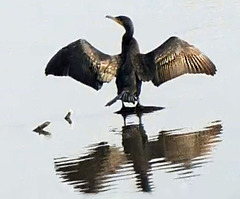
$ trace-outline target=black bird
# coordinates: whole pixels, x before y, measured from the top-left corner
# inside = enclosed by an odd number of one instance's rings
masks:
[[[141,85],[143,81],[151,81],[156,87],[167,81],[184,74],[189,73],[204,73],[208,75],[214,75],[216,71],[216,68],[209,58],[192,45],[174,36],[171,37],[161,45],[147,54],[141,54],[137,42],[133,36],[134,32],[134,28],[131,19],[125,16],[119,16],[115,17],[107,16],[106,17],[113,20],[124,27],[126,31],[122,38],[122,50],[121,54],[115,55],[111,55],[105,54],[95,48],[84,39],[80,39],[71,43],[57,52],[49,62],[45,70],[45,74],[47,75],[51,74],[57,76],[69,76],[97,90],[98,90],[102,87],[103,83],[110,82],[115,76],[118,93],[116,97],[105,105],[109,106],[118,100],[121,100],[124,106],[123,102],[130,102],[139,105],[139,97],[141,89]]]

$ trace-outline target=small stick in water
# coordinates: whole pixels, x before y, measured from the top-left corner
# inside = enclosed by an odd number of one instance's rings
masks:
[[[41,134],[45,135],[49,135],[51,134],[43,129],[45,128],[51,123],[48,121],[46,122],[45,122],[42,124],[38,126],[34,129],[33,130],[33,131],[38,133]]]
[[[72,122],[72,121],[70,117],[71,116],[71,112],[70,110],[64,118],[71,126]]]

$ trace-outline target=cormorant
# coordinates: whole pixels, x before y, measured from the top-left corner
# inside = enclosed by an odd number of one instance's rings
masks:
[[[137,41],[133,38],[134,30],[133,23],[129,17],[123,16],[111,17],[113,16],[105,16],[108,18],[113,20],[124,27],[126,31],[122,38],[122,52],[117,55],[111,55],[105,54],[95,48],[84,39],[80,39],[71,43],[57,52],[49,62],[45,70],[45,74],[47,75],[51,74],[57,76],[69,76],[97,90],[98,90],[102,87],[103,83],[110,82],[115,76],[118,93],[116,97],[105,105],[109,106],[118,100],[121,100],[124,106],[124,102],[130,102],[134,104],[137,100],[139,106],[139,97],[141,89],[141,85],[143,81],[151,81],[156,87],[167,81],[184,74],[189,73],[204,73],[208,75],[214,75],[216,71],[216,67],[209,58],[192,45],[189,44],[185,41],[175,36],[171,37],[158,47],[150,52],[145,54],[140,53]]]

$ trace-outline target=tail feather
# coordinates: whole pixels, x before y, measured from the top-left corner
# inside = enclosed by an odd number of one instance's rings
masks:
[[[118,95],[106,104],[105,106],[110,106],[116,102],[117,100],[121,99],[121,97],[122,93]]]
[[[135,100],[136,102],[137,100],[136,96],[135,96],[132,94],[126,91],[124,91],[118,95],[106,104],[105,106],[110,106],[116,102],[118,100],[122,100],[123,102],[127,102],[135,104]]]

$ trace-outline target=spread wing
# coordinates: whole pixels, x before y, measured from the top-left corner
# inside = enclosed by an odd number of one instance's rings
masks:
[[[72,43],[58,51],[52,58],[47,65],[45,72],[46,76],[50,74],[57,76],[69,76],[97,90],[101,88],[103,83],[111,81],[116,75],[118,69],[120,56],[116,55],[112,56],[105,54],[101,52],[95,48],[85,40],[80,39]]]
[[[137,58],[137,63],[138,63],[136,68],[139,79],[143,81],[152,81],[155,86],[158,86],[163,83],[184,74],[189,73],[204,73],[208,75],[214,75],[216,71],[216,67],[215,66],[210,59],[193,46],[182,40],[176,37],[171,37],[157,48],[154,50],[146,54],[139,54]]]

